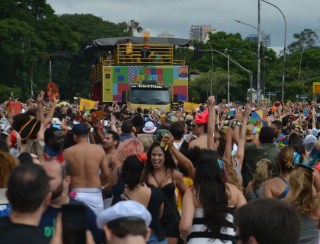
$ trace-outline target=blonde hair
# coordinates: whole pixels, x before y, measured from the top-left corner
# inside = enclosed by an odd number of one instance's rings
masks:
[[[242,185],[241,183],[238,176],[234,166],[229,162],[225,160],[222,161],[224,162],[223,164],[226,172],[225,177],[225,182],[228,183],[235,185],[242,193],[243,191]]]
[[[259,188],[262,183],[271,178],[272,178],[272,164],[270,160],[266,159],[262,159],[257,163],[255,172],[254,173],[252,181],[252,188],[255,189]]]
[[[280,168],[281,172],[290,172],[295,169],[294,162],[294,149],[291,147],[283,147],[280,152],[278,157],[278,161]]]
[[[289,184],[291,195],[289,201],[300,213],[304,213],[315,210],[319,206],[320,202],[319,196],[313,196],[313,171],[310,169],[302,167],[298,167],[291,175],[289,180]]]

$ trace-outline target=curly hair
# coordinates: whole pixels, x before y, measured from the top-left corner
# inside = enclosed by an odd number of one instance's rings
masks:
[[[320,198],[318,195],[317,197],[313,196],[313,172],[311,168],[303,167],[298,167],[291,175],[289,180],[289,184],[291,195],[289,202],[301,213],[305,213],[314,210],[319,206],[320,202]]]
[[[118,158],[120,162],[124,162],[124,161],[128,156],[141,154],[142,153],[144,152],[144,148],[142,144],[138,139],[135,138],[133,139],[126,140],[120,144],[117,150],[117,158]]]
[[[257,164],[256,169],[253,176],[252,183],[252,188],[254,189],[258,189],[261,185],[261,184],[267,180],[272,178],[272,163],[270,160],[266,159],[261,159]]]
[[[219,236],[221,229],[224,225],[226,220],[227,213],[228,197],[226,190],[226,186],[220,169],[218,163],[219,156],[217,152],[210,150],[206,150],[201,153],[198,159],[197,166],[195,173],[194,180],[194,186],[196,198],[203,206],[205,223],[212,238],[216,238]]]
[[[0,188],[6,188],[9,177],[14,169],[18,164],[18,160],[8,152],[0,151],[0,160],[1,164],[0,171]]]

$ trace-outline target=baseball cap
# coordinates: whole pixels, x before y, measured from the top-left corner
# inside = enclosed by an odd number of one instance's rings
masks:
[[[75,135],[79,136],[83,135],[87,135],[89,131],[88,130],[87,126],[83,124],[75,124],[72,129],[72,133]]]
[[[153,138],[156,143],[161,143],[162,139],[165,134],[170,134],[171,136],[171,132],[169,130],[165,129],[158,129],[154,134]]]
[[[52,117],[51,124],[54,125],[61,125],[62,123],[59,118],[54,117],[53,119]]]
[[[125,200],[127,201],[121,201],[109,208],[101,212],[97,217],[96,221],[99,228],[102,229],[104,225],[110,223],[114,222],[130,220],[143,221],[145,222],[146,226],[149,226],[151,222],[152,218],[150,212],[141,204],[135,201],[129,200]]]
[[[318,142],[317,138],[313,135],[308,135],[303,141],[303,146],[304,144],[307,153],[310,153],[317,144]]]

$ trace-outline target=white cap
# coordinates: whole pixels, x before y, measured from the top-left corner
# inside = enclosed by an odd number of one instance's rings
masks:
[[[141,220],[145,222],[146,226],[150,225],[152,219],[151,215],[147,209],[141,204],[135,201],[129,200],[125,200],[127,201],[121,201],[109,208],[100,213],[97,217],[97,226],[101,229],[106,224],[112,221],[124,219],[122,220],[133,218]]]
[[[54,117],[53,119],[52,117],[51,124],[56,125],[61,125],[62,123],[59,118]]]

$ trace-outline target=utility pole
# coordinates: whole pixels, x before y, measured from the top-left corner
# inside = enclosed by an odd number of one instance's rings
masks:
[[[227,55],[227,71],[228,69],[227,78],[227,99],[229,105],[230,103],[230,58],[228,53]],[[228,52],[228,50],[226,51]]]
[[[260,103],[260,81],[261,67],[260,50],[261,37],[260,26],[260,4],[261,4],[260,0],[258,0],[258,33],[257,57],[257,101],[259,105]]]
[[[249,70],[245,68],[240,64],[231,58],[229,54],[227,55],[217,50],[213,49],[204,49],[200,50],[202,49],[198,50],[199,51],[204,52],[208,51],[215,52],[223,56],[229,60],[227,61],[230,61],[235,64],[243,70],[247,72],[248,74],[249,72],[250,78],[250,82],[251,98],[251,102],[253,97],[252,94],[252,72]],[[229,68],[229,64],[228,62],[228,66]],[[229,74],[229,71],[228,72]]]

